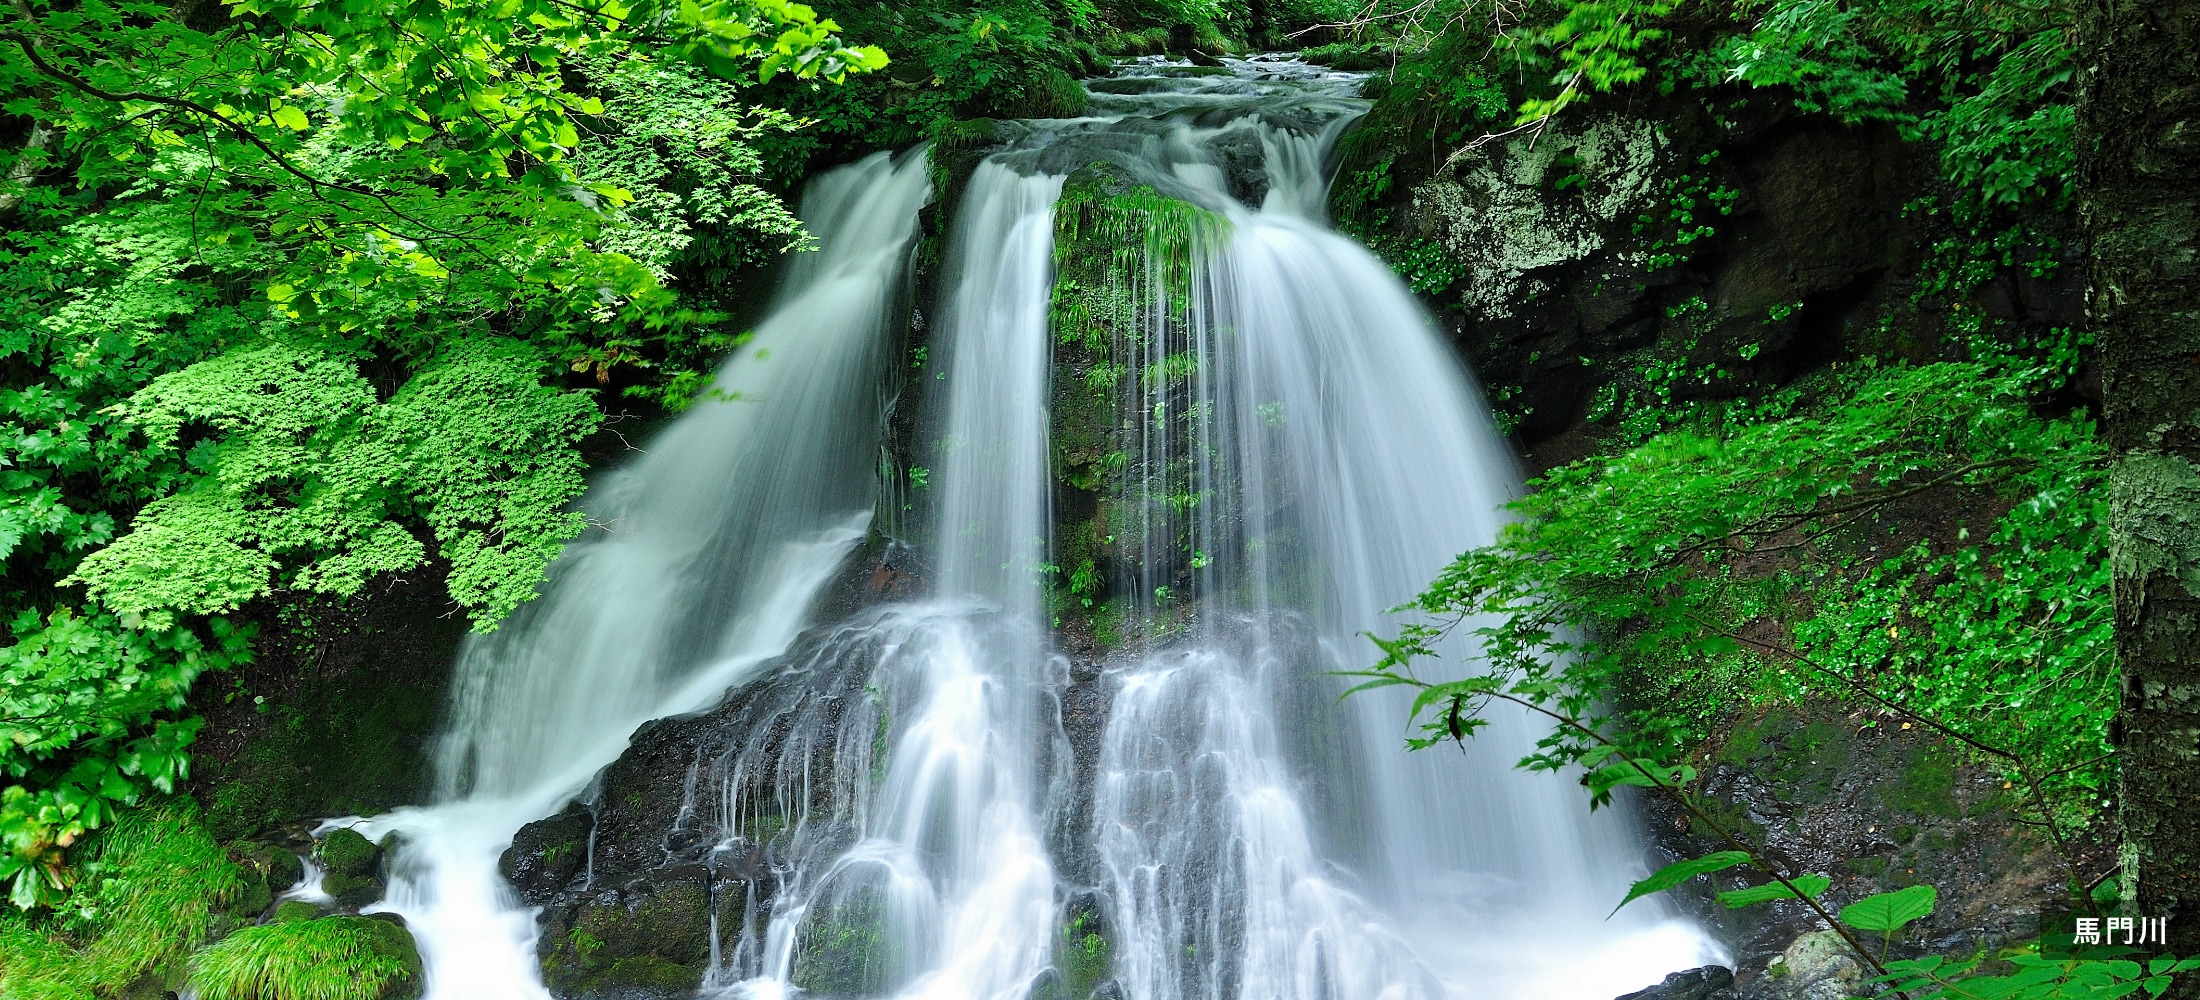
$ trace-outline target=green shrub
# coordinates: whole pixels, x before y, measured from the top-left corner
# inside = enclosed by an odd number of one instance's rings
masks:
[[[0,916],[0,997],[74,997],[118,990],[145,975],[162,969],[202,943],[217,928],[218,912],[235,901],[248,889],[245,869],[231,861],[205,828],[195,802],[177,799],[130,812],[101,832],[89,846],[78,889],[63,908],[35,921],[31,916],[12,912]]]

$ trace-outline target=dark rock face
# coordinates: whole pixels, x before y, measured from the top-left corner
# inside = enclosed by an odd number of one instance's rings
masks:
[[[355,600],[315,602],[294,594],[246,608],[243,615],[258,625],[254,662],[233,675],[251,697],[232,697],[239,689],[229,684],[196,686],[191,708],[208,719],[193,750],[193,791],[206,808],[209,825],[218,839],[273,839],[278,828],[301,838],[321,817],[370,814],[427,799],[433,741],[456,653],[468,631],[464,615],[456,615],[437,570],[377,580]]]
[[[805,633],[787,654],[758,668],[757,679],[708,712],[650,723],[637,732],[627,753],[604,771],[583,801],[520,830],[499,866],[526,902],[544,908],[540,950],[547,982],[560,997],[684,997],[692,994],[712,964],[714,921],[721,953],[756,947],[778,890],[776,860],[845,844],[855,833],[846,821],[851,787],[868,779],[882,711],[869,683],[886,639],[857,608],[907,594],[923,574],[904,548],[887,545],[858,562],[827,595],[822,616],[839,622]]]
[[[1659,984],[1621,997],[1616,1000],[1733,1000],[1735,995],[1732,986],[1734,979],[1732,971],[1720,966],[1708,966],[1670,974]]]
[[[1778,715],[1737,725],[1713,752],[1704,787],[1714,819],[1794,872],[1823,873],[1833,880],[1822,899],[1830,911],[1869,895],[1923,882],[1939,889],[1936,910],[1897,936],[1892,950],[1898,958],[1920,953],[1965,954],[2014,942],[2037,932],[2038,905],[2056,895],[2069,870],[2041,832],[2017,822],[2018,794],[1990,771],[1964,766],[1954,749],[1920,729],[1902,730],[1901,721],[1821,712],[1799,717]],[[1709,899],[1713,891],[1741,888],[1756,879],[1738,868],[1684,886],[1671,895],[1733,949],[1737,995],[1768,1000],[1834,1000],[1855,995],[1870,974],[1811,910],[1792,900],[1730,911]],[[1661,799],[1644,800],[1664,861],[1701,856],[1724,847],[1709,829]],[[2088,874],[2109,870],[2115,858],[2107,846],[2092,846],[2079,861]]]
[[[1645,98],[1622,110],[1584,112],[1538,137],[1501,141],[1434,159],[1377,142],[1347,143],[1345,174],[1381,163],[1399,180],[1380,206],[1351,208],[1362,219],[1383,218],[1373,235],[1431,258],[1417,287],[1452,333],[1535,467],[1547,467],[1584,454],[1609,392],[1638,388],[1646,362],[1720,373],[1674,381],[1674,398],[1733,398],[1782,385],[1833,360],[1874,352],[1919,353],[1934,348],[1919,310],[1968,309],[2037,329],[2080,323],[2075,266],[2047,279],[2005,275],[1966,302],[1913,301],[1939,232],[1903,209],[1930,184],[1930,157],[1884,126],[1848,126],[1822,116],[1805,116],[1764,95],[1737,94],[1732,102]]]

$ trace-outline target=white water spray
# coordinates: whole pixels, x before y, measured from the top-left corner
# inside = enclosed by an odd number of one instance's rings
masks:
[[[711,393],[649,445],[646,455],[593,490],[588,507],[594,527],[553,566],[548,590],[495,633],[469,643],[458,664],[453,719],[438,759],[439,805],[397,811],[356,824],[371,839],[395,831],[402,840],[385,909],[405,917],[422,949],[429,1000],[547,997],[535,959],[536,919],[497,875],[497,859],[520,825],[554,812],[625,748],[630,734],[643,722],[708,706],[765,660],[782,652],[804,626],[815,598],[865,532],[873,507],[882,368],[905,260],[930,184],[921,153],[893,163],[883,154],[818,179],[804,199],[804,217],[821,246],[794,263],[777,306],[749,345],[720,371]]]
[[[1337,705],[1333,673],[1372,658],[1357,631],[1395,628],[1383,610],[1414,595],[1453,554],[1492,538],[1518,478],[1469,380],[1394,273],[1321,222],[1330,149],[1361,106],[1349,77],[1272,61],[1190,81],[1137,70],[1104,84],[1091,119],[1045,123],[976,170],[953,226],[935,344],[943,374],[927,440],[936,596],[920,604],[881,608],[804,647],[804,662],[766,679],[757,666],[787,650],[871,515],[889,313],[927,184],[922,158],[874,159],[818,180],[803,206],[823,248],[794,267],[773,317],[700,405],[590,498],[598,528],[557,564],[549,592],[461,661],[453,724],[439,767],[442,803],[363,822],[362,832],[404,836],[387,908],[405,915],[424,948],[431,999],[545,997],[535,964],[536,923],[495,872],[515,829],[578,795],[643,720],[700,709],[744,682],[759,706],[711,769],[718,851],[770,858],[772,892],[752,889],[745,925],[716,933],[706,996],[770,999],[802,992],[941,1000],[1021,1000],[1062,981],[1065,868],[1084,867],[1098,884],[1113,951],[1107,976],[1128,1000],[1413,1000],[1443,997],[1604,1000],[1711,957],[1700,935],[1644,903],[1604,921],[1641,862],[1623,815],[1590,815],[1570,782],[1511,769],[1538,729],[1506,717],[1460,752],[1404,753],[1404,704],[1376,695]],[[1094,160],[1227,219],[1229,238],[1199,249],[1183,309],[1152,309],[1132,373],[1190,358],[1189,387],[1128,401],[1151,468],[1194,500],[1157,529],[1131,591],[1145,620],[1170,620],[1108,666],[1113,703],[1098,749],[1090,822],[1061,822],[1073,772],[1060,717],[1067,664],[1049,646],[1044,572],[1053,555],[1049,405],[1053,209],[1067,174]],[[808,789],[805,765],[758,759],[789,741],[836,758],[829,795]],[[1090,857],[1066,863],[1048,831],[1089,834]]]
[[[937,462],[939,600],[870,626],[889,647],[871,676],[890,718],[888,767],[864,813],[862,838],[836,858],[814,860],[827,870],[813,882],[794,864],[798,887],[773,908],[760,974],[733,984],[728,996],[779,997],[793,989],[806,961],[800,936],[821,925],[857,921],[877,929],[880,939],[862,958],[868,991],[918,1000],[1023,1000],[1049,964],[1056,927],[1056,875],[1040,831],[1045,802],[1060,779],[1040,762],[1061,759],[1059,727],[1039,723],[1051,707],[1055,668],[1044,642],[1039,571],[1047,544],[1046,306],[1051,277],[1051,209],[1062,181],[984,164],[971,181],[947,260],[942,330],[948,387]]]

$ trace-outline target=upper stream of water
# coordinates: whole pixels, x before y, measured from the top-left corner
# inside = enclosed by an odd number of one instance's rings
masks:
[[[706,996],[775,997],[800,992],[961,1000],[1022,1000],[1100,981],[1130,1000],[1405,1000],[1446,997],[1607,999],[1718,957],[1701,933],[1644,902],[1607,917],[1645,861],[1624,811],[1591,812],[1572,780],[1511,767],[1540,733],[1508,714],[1465,746],[1407,753],[1404,699],[1343,691],[1336,674],[1374,659],[1360,631],[1397,628],[1387,609],[1412,597],[1454,554],[1493,538],[1519,477],[1466,372],[1397,276],[1323,217],[1334,143],[1361,112],[1356,76],[1265,58],[1204,76],[1151,60],[1094,83],[1090,117],[1027,123],[974,171],[952,220],[928,348],[939,375],[920,405],[929,482],[916,535],[930,572],[925,600],[870,609],[799,645],[827,588],[870,531],[910,256],[931,184],[923,150],[874,157],[816,178],[801,207],[820,248],[792,264],[770,316],[701,402],[588,495],[592,530],[555,565],[546,594],[461,657],[435,803],[357,822],[370,837],[402,836],[386,908],[404,916],[422,945],[433,1000],[544,997],[534,917],[497,873],[516,829],[583,795],[643,722],[749,696],[759,731],[697,773],[715,807],[698,823],[721,847],[766,841],[772,880],[718,925]],[[1085,746],[1063,727],[1072,664],[1056,634],[1066,560],[1054,453],[1056,212],[1067,182],[1098,162],[1113,179],[1199,206],[1206,221],[1178,273],[1151,256],[1122,276],[1127,315],[1099,345],[1126,447],[1102,493],[1117,534],[1138,539],[1116,613],[1131,632],[1099,666],[1107,718]],[[766,743],[831,758],[827,772],[755,751]],[[1086,930],[1104,930],[1104,970],[1084,951]],[[840,709],[806,710],[831,683]]]

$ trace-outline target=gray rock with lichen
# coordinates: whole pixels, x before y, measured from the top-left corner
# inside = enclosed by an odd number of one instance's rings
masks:
[[[1424,234],[1435,239],[1464,271],[1463,298],[1470,311],[1483,318],[1509,317],[1520,300],[1541,290],[1534,275],[1537,270],[1584,261],[1613,242],[1615,226],[1650,208],[1658,180],[1670,159],[1670,143],[1655,123],[1631,117],[1602,116],[1569,133],[1556,125],[1539,135],[1516,137],[1458,153],[1439,176],[1414,190],[1414,203]]]
[[[1770,1000],[1838,1000],[1859,995],[1867,974],[1846,941],[1831,929],[1807,933],[1794,940],[1782,954],[1771,962],[1754,990],[1755,995]]]

